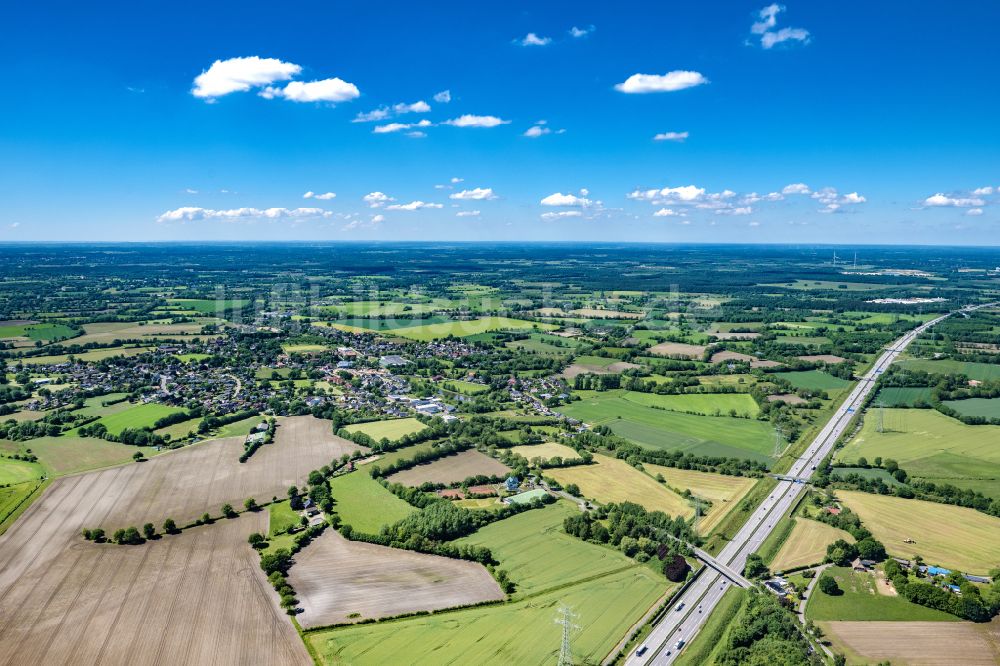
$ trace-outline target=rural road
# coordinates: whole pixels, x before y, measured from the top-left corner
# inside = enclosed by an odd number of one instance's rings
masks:
[[[806,482],[819,464],[833,449],[836,442],[874,387],[878,377],[916,337],[950,315],[944,315],[920,325],[891,344],[858,382],[844,401],[806,450],[793,464],[786,474],[790,480],[779,481],[773,493],[762,503],[718,556],[718,560],[732,570],[742,572],[748,555],[756,551],[804,490]],[[732,583],[716,570],[706,567],[699,578],[673,605],[680,610],[669,612],[654,628],[643,644],[629,655],[625,662],[628,666],[663,665],[672,663],[682,648],[693,639]],[[994,304],[964,307],[960,312],[968,311]]]

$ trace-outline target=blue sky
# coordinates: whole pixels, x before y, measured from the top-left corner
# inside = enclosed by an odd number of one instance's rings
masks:
[[[773,5],[761,2],[661,2],[435,3],[423,6],[393,2],[199,3],[7,3],[0,12],[0,48],[6,76],[0,107],[0,240],[132,240],[311,239],[584,240],[1000,244],[1000,39],[1000,4],[982,2],[832,2],[812,0]]]

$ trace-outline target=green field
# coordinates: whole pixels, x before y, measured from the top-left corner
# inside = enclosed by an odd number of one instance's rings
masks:
[[[426,441],[418,444],[409,446],[385,453],[380,455],[378,460],[374,464],[383,468],[400,460],[412,459],[417,453],[429,451],[434,447],[434,441]]]
[[[41,465],[34,463],[3,457],[0,460],[0,485],[8,485],[19,484],[38,479],[43,475],[43,470]]]
[[[871,463],[876,456],[895,459],[910,476],[938,483],[947,483],[981,492],[990,497],[1000,498],[1000,426],[984,425],[970,426],[934,410],[914,409],[884,409],[881,416],[883,432],[878,432],[879,410],[867,412],[862,431],[839,452],[837,459],[850,465],[863,455]]]
[[[179,354],[175,356],[180,362],[185,363],[197,362],[211,358],[212,354],[194,353],[188,353],[186,354]]]
[[[570,338],[564,338],[550,334],[538,333],[532,333],[527,339],[514,341],[507,343],[506,347],[547,355],[566,355],[571,353],[582,344]]]
[[[993,364],[959,361],[948,359],[931,360],[927,359],[905,359],[898,362],[900,367],[909,370],[947,375],[952,374],[961,374],[966,376],[970,379],[985,381],[1000,379],[1000,364]]]
[[[909,558],[919,554],[927,563],[976,574],[985,574],[1000,564],[1000,519],[977,511],[973,509],[912,499],[912,500],[867,493],[839,490],[835,493],[851,510],[858,514],[863,523],[884,546],[890,555]]]
[[[770,462],[774,446],[774,436],[769,424],[760,421],[727,417],[702,416],[651,408],[625,398],[622,391],[593,392],[580,390],[581,400],[559,408],[566,415],[592,425],[607,425],[613,432],[640,445],[654,449],[677,450],[703,455],[739,457]]]
[[[288,527],[299,524],[300,520],[300,515],[295,511],[291,509],[289,500],[268,504],[269,518],[269,524],[268,533],[271,538],[278,534],[286,532]]]
[[[959,621],[956,616],[910,602],[902,597],[881,594],[877,591],[874,574],[855,572],[849,567],[829,567],[824,575],[832,576],[844,594],[832,596],[819,591],[818,586],[812,592],[806,608],[806,617],[815,621]]]
[[[816,370],[808,371],[795,371],[774,373],[774,377],[779,377],[790,382],[794,388],[798,389],[817,390],[838,390],[846,388],[850,386],[851,382],[834,376],[822,371]]]
[[[672,411],[689,412],[705,415],[727,415],[732,411],[742,416],[756,417],[760,411],[757,404],[749,394],[731,393],[707,394],[673,394],[663,395],[652,393],[628,392],[622,395],[626,400],[647,406],[656,407]]]
[[[132,429],[151,428],[157,420],[175,413],[184,412],[182,408],[175,407],[154,403],[146,403],[137,405],[131,405],[125,409],[101,418],[96,422],[103,424],[109,433],[117,435],[123,430]]]
[[[214,314],[219,311],[243,307],[248,301],[240,299],[187,299],[177,298],[175,299],[168,299],[168,303],[172,306],[179,309],[195,311],[201,314]]]
[[[496,330],[552,330],[559,327],[552,324],[534,322],[505,317],[483,317],[474,319],[406,327],[395,329],[394,334],[411,339],[425,342],[450,336],[463,337]]]
[[[838,539],[842,539],[854,543],[853,537],[847,532],[818,521],[800,517],[792,518],[794,525],[788,536],[769,565],[771,571],[783,571],[808,565],[819,564],[824,560],[826,554],[827,546]]]
[[[5,532],[42,492],[49,482],[32,481],[0,488],[0,535]]]
[[[1000,398],[967,398],[969,399],[944,401],[943,404],[953,409],[963,416],[978,417],[989,419],[1000,419]]]
[[[475,395],[489,391],[489,386],[477,383],[462,380],[446,379],[439,383],[446,390],[459,393],[466,395]]]
[[[87,362],[97,361],[117,356],[135,356],[150,351],[153,347],[141,346],[139,347],[119,347],[94,350],[73,355],[77,360]],[[64,363],[69,360],[69,354],[27,357],[18,359],[19,362],[25,365],[47,365]]]
[[[555,621],[563,604],[576,614],[572,650],[577,664],[599,664],[631,626],[671,586],[660,575],[612,550],[573,538],[561,532],[562,519],[578,511],[571,504],[561,502],[542,509],[535,509],[491,525],[460,541],[487,545],[519,586],[512,603],[387,622],[305,633],[305,638],[324,664],[396,664],[403,653],[408,664],[485,664],[502,663],[546,666],[557,661],[561,631]]]
[[[929,403],[933,389],[930,387],[888,387],[880,390],[872,404],[887,407],[911,407],[919,401]]]
[[[330,484],[335,502],[334,510],[345,524],[350,524],[355,530],[366,533],[378,534],[383,526],[391,524],[413,513],[416,509],[391,493],[363,471],[358,471],[331,479]]]
[[[376,421],[345,426],[345,430],[351,433],[360,432],[367,435],[377,442],[386,439],[392,442],[408,435],[422,431],[427,427],[415,417],[408,418]]]
[[[578,485],[583,496],[605,504],[611,502],[619,503],[628,501],[640,504],[650,511],[659,510],[671,516],[679,516],[688,517],[694,514],[692,506],[682,497],[654,479],[621,460],[597,454],[594,458],[595,464],[549,469],[546,473],[564,486],[571,483]]]
[[[62,475],[127,463],[131,462],[134,453],[141,450],[147,457],[157,454],[153,447],[136,447],[94,438],[83,438],[63,435],[56,437],[41,437],[21,443],[24,449],[30,448],[44,468],[52,475]]]

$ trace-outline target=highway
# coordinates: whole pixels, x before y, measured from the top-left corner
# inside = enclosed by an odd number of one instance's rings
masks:
[[[805,451],[793,464],[786,474],[795,480],[780,481],[774,491],[757,509],[715,559],[732,571],[742,573],[748,555],[756,551],[804,490],[806,481],[832,449],[872,390],[878,377],[918,335],[951,315],[944,315],[927,322],[907,333],[887,348],[855,386],[841,405]],[[664,665],[672,663],[681,651],[695,636],[732,582],[715,568],[706,567],[695,582],[674,603],[643,643],[626,658],[627,666]],[[960,312],[995,304],[965,307]],[[677,646],[679,641],[684,641],[680,650]]]

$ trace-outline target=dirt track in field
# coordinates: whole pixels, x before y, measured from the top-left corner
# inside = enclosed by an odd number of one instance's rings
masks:
[[[499,586],[484,567],[476,563],[346,540],[336,531],[328,530],[296,556],[296,563],[290,571],[289,580],[300,600],[304,611],[297,619],[306,628],[396,615],[419,610],[434,610],[505,598]]]
[[[976,624],[968,622],[870,622],[838,621],[820,623],[837,645],[843,645],[863,659],[871,662],[890,660],[892,664],[905,664],[911,666],[938,666],[944,664],[961,664],[965,666],[992,666],[1000,662],[1000,622],[996,619],[988,624]]]
[[[248,533],[267,530],[267,513],[263,511],[193,529],[136,546],[99,545],[87,542],[79,535],[84,527],[118,528],[152,522],[159,528],[166,517],[172,517],[181,525],[208,511],[215,516],[226,501],[241,509],[246,496],[268,501],[272,495],[283,496],[289,484],[301,484],[309,472],[357,446],[332,435],[329,423],[308,417],[284,419],[275,443],[261,448],[245,465],[238,462],[243,438],[229,438],[166,454],[147,462],[57,479],[0,540],[0,664],[308,664],[310,660],[288,619],[277,608],[276,597],[258,567],[258,557],[245,542]]]
[[[452,456],[441,458],[425,465],[421,465],[393,474],[387,478],[390,482],[413,486],[418,486],[425,482],[440,483],[446,484],[463,481],[470,476],[483,475],[504,475],[511,471],[509,467],[489,456],[475,450],[467,450]]]

